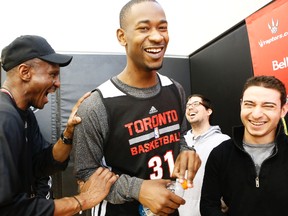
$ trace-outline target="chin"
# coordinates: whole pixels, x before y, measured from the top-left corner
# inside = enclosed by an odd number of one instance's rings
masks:
[[[156,66],[158,65],[150,67],[149,68],[148,66],[149,70],[154,70],[152,71],[157,70],[157,71],[160,70],[162,68],[163,64],[160,65]]]
[[[46,104],[42,104],[36,107],[35,108],[39,109],[43,109],[45,105]]]

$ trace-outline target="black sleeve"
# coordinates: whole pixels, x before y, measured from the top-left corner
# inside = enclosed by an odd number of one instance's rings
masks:
[[[55,205],[54,207],[54,202],[52,199],[48,200],[44,198],[35,197],[33,198],[27,198],[27,195],[23,193],[24,194],[17,194],[9,203],[9,204],[0,203],[0,208],[1,216],[15,216],[19,215],[24,216],[44,216],[42,215],[49,216],[53,216]]]
[[[220,166],[220,161],[216,155],[217,155],[216,146],[211,152],[208,158],[206,163],[204,176],[201,194],[200,204],[200,208],[201,216],[222,216],[226,215],[221,210],[221,202],[220,200],[222,196],[221,193],[220,171],[221,171]]]
[[[46,177],[55,173],[56,172],[65,170],[68,165],[69,160],[69,156],[67,160],[62,163],[59,162],[54,160],[53,155],[52,148],[53,150],[53,145],[47,142],[44,138],[41,132],[36,118],[33,112],[31,110],[28,125],[29,130],[28,133],[28,139],[30,139],[31,140],[33,160],[33,172],[35,177],[38,178]]]
[[[18,167],[20,162],[23,163],[23,161],[18,158],[27,155],[20,147],[25,145],[25,141],[23,144],[23,132],[21,131],[22,125],[22,121],[19,117],[11,115],[10,116],[2,113],[0,113],[0,215],[3,216],[19,215],[24,216],[37,216],[43,215],[52,216],[54,211],[54,201],[36,197],[32,198],[27,197],[29,196],[24,191],[24,187],[25,183],[24,176],[20,176]]]
[[[46,177],[42,177],[35,180],[33,191],[35,192],[35,196],[47,199],[53,199],[52,181],[52,177],[50,176],[44,176]]]
[[[68,165],[69,160],[69,156],[67,160],[62,163],[61,163],[57,161],[53,158],[53,152],[52,154],[53,145],[50,145],[49,147],[43,150],[33,157],[33,165],[34,173],[36,178],[39,178],[51,175],[59,171],[62,171],[66,169]]]

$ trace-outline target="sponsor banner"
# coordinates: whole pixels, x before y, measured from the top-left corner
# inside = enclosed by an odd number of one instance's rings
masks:
[[[250,45],[251,53],[254,75],[272,75],[283,81],[288,91],[288,0],[277,0],[268,5],[245,19],[247,28],[249,41]]]

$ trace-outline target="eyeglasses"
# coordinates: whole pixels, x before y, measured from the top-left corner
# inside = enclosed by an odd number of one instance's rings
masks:
[[[192,103],[187,103],[186,106],[186,108],[189,108],[191,106],[193,108],[198,107],[200,105],[204,106],[205,107],[206,107],[203,103],[199,101],[196,101]]]

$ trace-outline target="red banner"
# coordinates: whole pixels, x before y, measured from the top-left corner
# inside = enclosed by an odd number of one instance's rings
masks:
[[[248,34],[251,52],[254,74],[255,75],[272,75],[283,81],[288,91],[288,0],[277,0],[268,5],[250,16],[246,19],[246,23]]]

